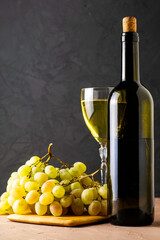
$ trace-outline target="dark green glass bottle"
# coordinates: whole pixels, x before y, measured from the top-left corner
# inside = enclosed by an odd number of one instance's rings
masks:
[[[125,29],[122,34],[122,75],[121,82],[113,90],[110,95],[108,102],[108,184],[109,192],[108,196],[109,214],[111,214],[111,223],[116,225],[133,226],[137,226],[148,225],[152,223],[154,218],[154,133],[153,104],[153,100],[151,95],[147,89],[140,83],[139,60],[139,37],[136,31],[136,19],[133,17],[128,17],[123,19],[123,29]]]

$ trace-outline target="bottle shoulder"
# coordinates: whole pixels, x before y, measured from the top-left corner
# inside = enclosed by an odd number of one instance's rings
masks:
[[[151,94],[148,89],[141,84],[140,83],[140,87],[137,92],[137,95],[139,98],[144,97],[142,98],[147,100],[147,98],[149,102],[153,104],[154,102],[153,103],[153,98]]]
[[[130,101],[133,99],[140,101],[146,101],[151,104],[153,104],[153,99],[151,94],[141,83],[137,82],[131,82],[123,81],[125,82],[120,82],[112,91],[109,98],[109,101],[114,101],[123,102]]]

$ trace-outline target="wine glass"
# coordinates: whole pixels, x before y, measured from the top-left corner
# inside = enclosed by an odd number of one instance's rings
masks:
[[[114,87],[95,87],[91,88],[83,88],[81,91],[81,104],[83,117],[87,126],[91,132],[91,133],[96,140],[100,145],[99,152],[101,160],[101,183],[106,185],[107,181],[107,166],[106,168],[107,160],[107,124],[108,120],[107,117],[108,99],[109,95],[113,88]]]

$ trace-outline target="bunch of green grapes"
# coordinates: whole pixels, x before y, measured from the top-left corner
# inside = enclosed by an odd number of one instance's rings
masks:
[[[74,214],[75,215],[82,215],[84,212],[94,216],[99,215],[107,215],[107,186],[105,183],[102,187],[99,182],[94,181],[93,174],[89,175],[86,174],[86,165],[81,162],[75,162],[71,167],[67,164],[63,164],[62,168],[56,168],[49,164],[50,157],[56,157],[49,152],[45,157],[49,156],[47,161],[43,162],[44,157],[41,158],[34,156],[23,165],[18,168],[17,172],[13,172],[8,180],[6,190],[1,196],[0,203],[0,214],[9,214],[13,213],[18,214],[23,214],[52,215],[56,217],[61,216]]]

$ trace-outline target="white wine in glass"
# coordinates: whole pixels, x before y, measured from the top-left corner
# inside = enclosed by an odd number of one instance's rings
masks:
[[[108,123],[107,116],[108,98],[110,93],[113,88],[111,87],[96,87],[92,88],[83,88],[81,91],[81,104],[83,116],[86,124],[91,133],[96,140],[100,145],[99,151],[101,159],[101,183],[103,184],[107,183],[107,170],[106,166],[107,162],[107,126],[108,128],[107,121]]]

